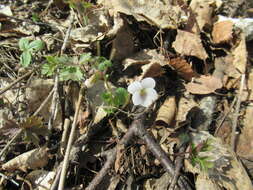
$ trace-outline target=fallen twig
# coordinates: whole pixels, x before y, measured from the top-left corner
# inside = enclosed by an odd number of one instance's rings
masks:
[[[78,114],[79,116],[80,107],[83,96],[82,94],[83,88],[81,88],[79,94],[77,106],[75,112],[75,113],[73,121],[69,138],[65,154],[62,168],[61,173],[58,189],[59,190],[65,189],[64,188],[65,179],[69,163],[69,157],[72,146],[72,144],[74,140],[75,132],[77,124]]]
[[[32,70],[20,77],[14,81],[9,85],[0,91],[0,95],[4,93],[10,89],[19,82],[27,77],[37,70],[37,68],[36,68]]]
[[[175,162],[176,164],[175,169],[175,173],[171,181],[171,183],[169,189],[170,190],[174,190],[176,186],[178,179],[180,175],[180,171],[183,165],[183,161],[185,157],[180,155],[178,156],[177,157]],[[179,149],[179,154],[182,154],[180,153],[184,154],[186,150],[186,147],[188,146],[185,145]]]
[[[234,151],[235,150],[236,136],[236,132],[237,122],[239,114],[241,101],[241,98],[243,90],[245,78],[245,74],[242,74],[241,77],[240,87],[237,100],[236,105],[234,116],[232,122],[232,126],[231,143],[231,147]]]
[[[101,154],[107,156],[107,160],[103,167],[100,171],[95,177],[89,185],[85,190],[93,190],[95,189],[97,185],[99,185],[101,181],[102,181],[104,177],[108,172],[109,168],[110,169],[116,158],[117,146],[109,151],[110,154],[108,155],[107,153]],[[118,146],[122,145],[127,145],[134,135],[135,133],[136,127],[139,125],[140,121],[141,120],[137,120],[135,121],[134,121],[127,132],[119,142]]]
[[[175,172],[175,167],[173,163],[169,158],[168,156],[162,149],[159,145],[160,144],[156,143],[152,136],[147,132],[142,124],[140,124],[137,129],[136,131],[136,135],[137,135],[142,139],[144,140],[147,146],[147,147],[155,156],[160,162],[161,164],[168,173],[172,176],[174,176]],[[178,181],[178,185],[179,185],[181,190],[187,190],[191,189],[191,188],[187,181],[185,181],[183,177],[180,176]]]

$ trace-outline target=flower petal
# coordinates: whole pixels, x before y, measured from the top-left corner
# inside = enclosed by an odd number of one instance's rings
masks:
[[[154,88],[156,84],[155,80],[153,78],[149,77],[144,79],[141,81],[141,86],[144,88]]]
[[[141,83],[138,81],[136,81],[132,83],[128,86],[128,89],[127,89],[129,93],[134,94],[136,92],[141,90],[142,88]]]
[[[145,98],[142,96],[141,96],[139,92],[135,92],[132,97],[133,104],[136,105],[142,105],[144,102]]]
[[[157,93],[153,88],[149,88],[145,90],[147,91],[146,92],[147,94],[142,104],[141,105],[145,107],[149,107],[158,97]]]
[[[146,91],[148,99],[149,98],[153,100],[151,101],[155,101],[158,97],[158,95],[155,89],[151,88],[147,88]]]

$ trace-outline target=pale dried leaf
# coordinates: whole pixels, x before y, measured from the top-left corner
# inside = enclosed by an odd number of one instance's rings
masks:
[[[222,190],[216,183],[216,182],[211,180],[206,176],[202,173],[200,173],[197,177],[195,184],[196,186],[196,190]]]
[[[52,184],[56,173],[53,171],[40,170],[36,170],[31,172],[26,176],[26,179],[30,181],[32,185],[34,190],[46,190],[50,189],[50,188]]]
[[[244,73],[245,73],[248,55],[246,48],[246,46],[245,37],[243,33],[241,33],[240,37],[240,41],[238,45],[232,50],[232,54],[234,58],[233,63],[234,67],[239,70],[241,74]]]
[[[211,76],[209,76],[201,75],[200,78],[193,79],[195,80],[191,82],[186,84],[185,87],[187,91],[193,94],[207,94],[215,92],[215,90],[216,90],[222,87],[223,85],[221,80],[215,77]]]
[[[33,149],[33,150],[26,152],[14,158],[6,163],[2,165],[2,169],[10,171],[18,169],[24,171],[25,171],[28,169],[32,169],[41,168],[45,166],[48,162],[48,160],[50,156],[46,147],[42,147],[42,148]]]
[[[201,42],[200,36],[196,35],[192,33],[180,30],[177,30],[177,34],[176,39],[173,43],[173,48],[175,48],[176,52],[177,52],[183,55],[190,56],[195,56],[201,59],[205,60],[208,56]]]
[[[166,126],[170,125],[174,118],[175,118],[176,108],[176,101],[174,96],[170,97],[168,97],[159,109],[158,112],[156,119],[156,125],[163,124],[167,125]]]
[[[110,21],[108,13],[103,9],[95,9],[92,7],[88,10],[89,12],[89,14],[87,16],[88,21],[88,25],[85,26],[81,28],[78,28],[71,30],[70,34],[70,38],[75,41],[78,42],[78,41],[81,42],[88,43],[93,42],[97,40],[102,40],[111,26],[110,25]]]
[[[237,149],[236,147],[237,153],[238,155],[248,160],[249,160],[253,161],[253,130],[252,126],[253,120],[253,110],[252,103],[246,107],[246,112],[244,116],[243,128],[240,130],[242,130],[241,133],[238,138]],[[253,92],[252,94],[253,86],[253,71],[251,68],[248,78],[248,83],[249,89],[248,89],[250,92],[248,100],[251,101],[253,100]]]
[[[188,97],[182,96],[179,101],[178,104],[178,109],[176,117],[176,121],[181,122],[186,120],[186,116],[189,111],[194,107],[198,106],[198,105],[194,100],[192,97]]]
[[[138,21],[145,21],[151,25],[155,25],[160,28],[163,29],[167,28],[168,29],[175,29],[181,23],[185,21],[185,14],[181,9],[179,6],[174,6],[170,4],[170,1],[152,0],[140,0],[142,1],[130,0],[127,1],[123,0],[110,0],[112,1],[104,0],[99,0],[98,2],[99,4],[103,4],[106,8],[108,8],[114,12],[114,14],[118,13],[118,12],[133,16]]]
[[[219,21],[221,22],[217,22],[214,24],[212,34],[213,42],[217,44],[228,42],[232,40],[233,36],[233,22],[231,21]]]
[[[193,12],[196,13],[196,18],[198,25],[199,29],[202,31],[205,26],[211,26],[212,24],[212,20],[214,11],[216,7],[217,1],[218,0],[192,0],[190,4],[190,6]],[[193,30],[195,33],[198,32],[198,29],[196,29],[196,25],[195,23],[195,28],[193,28]]]
[[[125,59],[123,62],[126,75],[130,74],[128,75],[131,76],[139,74],[138,72],[137,74],[137,68],[141,68],[141,75],[137,76],[139,77],[134,79],[136,80],[140,80],[147,77],[154,77],[161,76],[164,72],[162,66],[166,65],[167,63],[166,59],[165,58],[162,54],[157,53],[157,51],[155,50],[150,50],[146,49],[142,51],[141,51],[130,57]]]

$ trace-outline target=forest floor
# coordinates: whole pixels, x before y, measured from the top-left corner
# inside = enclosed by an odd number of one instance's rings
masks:
[[[1,0],[0,5],[0,190],[32,189],[41,190],[76,190],[80,189],[93,190],[168,190],[178,189],[183,190],[238,190],[252,190],[253,166],[253,3],[246,0],[173,0],[169,1],[157,0],[134,1],[130,0]]]

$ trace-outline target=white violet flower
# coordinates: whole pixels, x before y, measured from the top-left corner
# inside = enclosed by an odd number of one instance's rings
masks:
[[[158,95],[155,89],[154,88],[156,84],[155,80],[152,78],[148,77],[140,81],[136,81],[129,85],[127,91],[132,94],[132,100],[134,105],[141,105],[145,107],[147,107],[151,105],[158,97]]]

